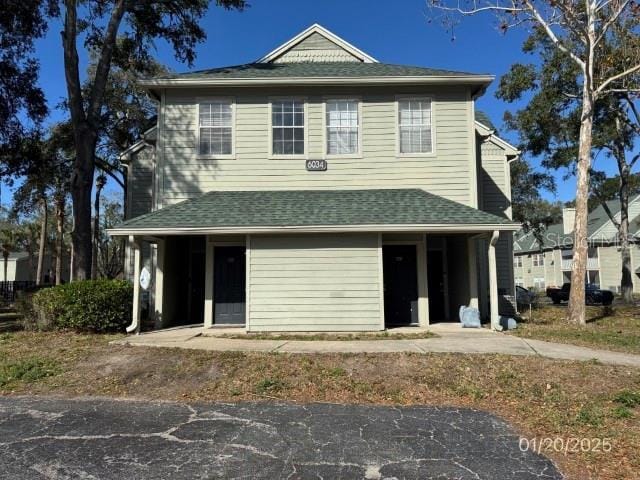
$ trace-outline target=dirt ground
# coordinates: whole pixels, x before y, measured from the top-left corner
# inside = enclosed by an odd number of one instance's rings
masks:
[[[77,396],[101,396],[193,402],[244,401],[333,402],[337,403],[464,406],[490,411],[510,421],[527,439],[568,438],[609,439],[612,451],[564,453],[544,450],[571,479],[599,478],[604,479],[640,478],[640,370],[592,363],[564,362],[531,357],[513,357],[493,355],[423,354],[350,354],[312,355],[223,353],[108,345],[114,336],[80,335],[68,333],[44,333],[16,332],[0,335],[0,394],[9,395],[21,394]]]

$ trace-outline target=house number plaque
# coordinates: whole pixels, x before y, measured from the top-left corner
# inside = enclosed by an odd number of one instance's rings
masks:
[[[326,171],[327,169],[327,161],[322,159],[308,159],[310,160],[306,160],[306,170],[309,171]]]

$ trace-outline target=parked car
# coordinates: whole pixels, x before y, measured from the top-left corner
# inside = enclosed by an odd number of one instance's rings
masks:
[[[519,305],[529,305],[534,303],[536,297],[536,293],[523,287],[517,285],[515,290],[516,296],[516,303]]]
[[[588,305],[602,304],[603,305],[611,305],[614,296],[612,291],[600,289],[597,285],[591,284],[585,284],[585,303]],[[570,293],[571,283],[564,283],[561,288],[550,287],[546,289],[546,295],[552,300],[554,304],[559,304],[564,301],[568,301]]]

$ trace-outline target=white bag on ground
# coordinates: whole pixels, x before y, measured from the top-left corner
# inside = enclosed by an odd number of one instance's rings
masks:
[[[480,313],[478,309],[473,307],[466,307],[464,305],[460,307],[459,312],[460,321],[463,328],[481,328]]]

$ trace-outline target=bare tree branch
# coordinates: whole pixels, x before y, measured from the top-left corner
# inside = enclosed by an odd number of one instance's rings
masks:
[[[601,94],[605,89],[606,86],[617,80],[625,77],[640,70],[640,63],[624,71],[610,77],[606,80],[601,83],[601,85],[594,91],[597,95]],[[624,90],[627,91],[629,90]]]
[[[601,27],[599,36],[596,39],[594,45],[596,45],[605,37],[607,32],[611,26],[615,23],[630,3],[629,0],[624,0],[619,7],[611,16]],[[601,9],[596,8],[596,11],[599,11]],[[609,2],[605,2],[608,4]]]

